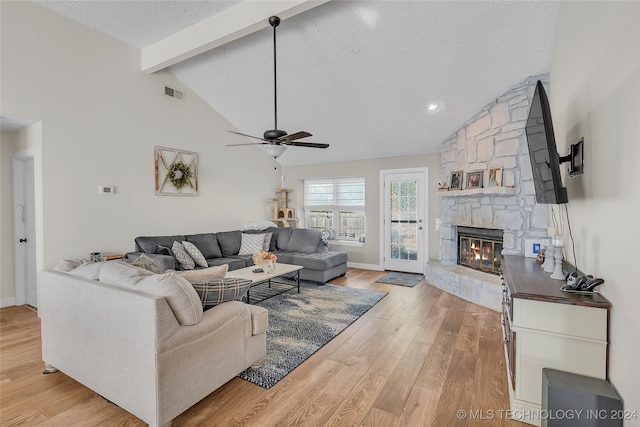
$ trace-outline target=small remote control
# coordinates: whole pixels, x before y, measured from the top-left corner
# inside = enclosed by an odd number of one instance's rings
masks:
[[[264,272],[263,268],[256,268],[252,270],[254,273],[260,273]]]

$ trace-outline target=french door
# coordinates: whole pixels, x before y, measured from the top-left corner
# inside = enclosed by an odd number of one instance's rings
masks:
[[[384,202],[383,217],[384,231],[383,266],[385,270],[419,273],[424,273],[424,266],[426,242],[425,231],[426,227],[425,214],[425,204],[426,196],[425,189],[426,171],[409,172],[381,171],[384,178]]]

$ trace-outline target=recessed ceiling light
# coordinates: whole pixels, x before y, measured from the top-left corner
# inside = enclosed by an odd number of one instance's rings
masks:
[[[432,114],[443,113],[445,109],[444,103],[438,100],[436,100],[428,103],[426,108],[428,113]]]

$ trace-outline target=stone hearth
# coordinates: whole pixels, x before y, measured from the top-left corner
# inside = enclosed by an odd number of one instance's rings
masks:
[[[548,75],[529,77],[489,104],[475,117],[442,144],[441,157],[441,181],[449,182],[452,171],[484,171],[484,182],[487,182],[489,168],[503,167],[503,186],[473,190],[455,190],[440,193],[441,215],[440,244],[440,262],[430,262],[425,275],[428,283],[468,300],[495,310],[500,310],[501,293],[500,280],[497,276],[457,266],[457,239],[456,226],[484,227],[504,230],[502,254],[523,254],[524,239],[545,237],[548,223],[548,210],[546,205],[538,205],[535,201],[535,193],[526,139],[525,128],[530,102],[538,79],[548,83]]]

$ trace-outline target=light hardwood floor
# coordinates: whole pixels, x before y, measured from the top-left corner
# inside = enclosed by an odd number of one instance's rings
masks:
[[[235,378],[174,420],[173,426],[431,426],[526,426],[508,419],[509,402],[499,314],[445,293],[422,282],[413,288],[375,283],[384,272],[350,269],[346,276],[332,281],[334,285],[381,290],[389,293],[379,303],[272,388],[267,390],[243,380]],[[61,373],[43,375],[40,347],[40,321],[33,309],[23,306],[0,309],[0,426],[145,426],[143,422]]]

